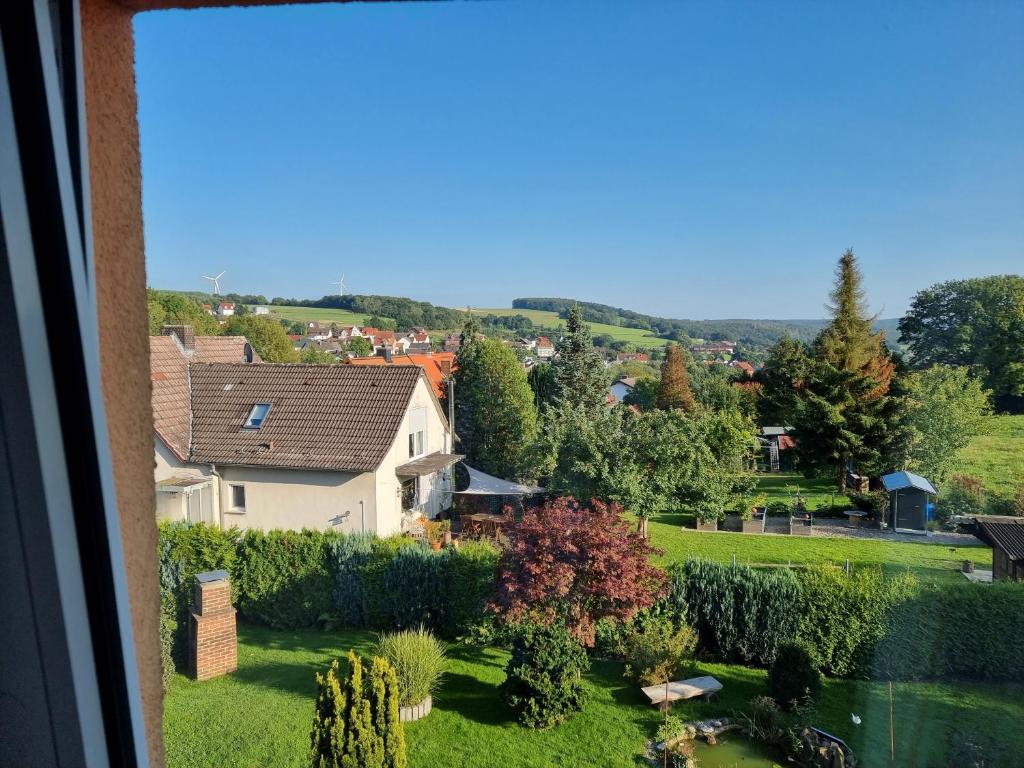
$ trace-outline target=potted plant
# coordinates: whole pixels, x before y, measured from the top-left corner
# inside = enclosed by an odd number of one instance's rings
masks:
[[[451,521],[447,519],[440,521],[439,525],[442,543],[444,546],[448,546],[452,544]]]
[[[432,550],[439,551],[442,547],[442,538],[441,523],[434,521],[427,520],[423,522],[424,530],[424,534],[427,541]]]

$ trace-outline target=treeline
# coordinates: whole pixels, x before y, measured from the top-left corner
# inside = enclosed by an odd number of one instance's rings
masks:
[[[767,347],[786,335],[807,342],[812,341],[826,324],[825,320],[766,320],[750,319],[694,320],[664,318],[593,302],[578,302],[572,299],[554,298],[518,298],[513,300],[513,308],[557,312],[561,318],[566,318],[571,307],[578,304],[586,321],[649,331],[658,336],[686,343],[689,339],[732,340],[751,347]],[[888,331],[894,327],[896,321],[882,321]]]
[[[392,318],[400,329],[419,327],[438,330],[453,329],[460,327],[465,322],[466,312],[437,306],[430,303],[402,297],[363,295],[326,295],[318,299],[295,299],[275,297],[269,302],[274,305],[319,308],[340,309],[374,316]]]

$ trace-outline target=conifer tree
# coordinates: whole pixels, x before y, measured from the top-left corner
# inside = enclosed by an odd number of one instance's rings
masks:
[[[594,346],[589,326],[583,320],[582,313],[578,305],[573,305],[568,314],[565,334],[557,345],[557,357],[554,362],[554,386],[557,402],[580,408],[589,415],[597,414],[606,404],[609,384],[601,356]]]
[[[794,420],[798,435],[797,452],[804,470],[810,472],[833,472],[840,490],[845,492],[847,472],[852,468],[862,474],[874,474],[889,468],[906,437],[902,401],[889,393],[896,367],[884,344],[884,333],[871,331],[875,318],[868,313],[862,282],[863,278],[852,250],[848,250],[839,259],[829,309],[833,319],[815,341],[800,396],[800,406]]]
[[[691,413],[695,407],[695,401],[690,385],[688,372],[684,353],[678,345],[670,344],[666,348],[665,357],[661,369],[661,377],[657,397],[657,407],[662,410],[682,410]]]
[[[397,680],[392,666],[382,658],[374,657],[367,679],[361,658],[351,650],[347,656],[347,669],[342,682],[338,660],[333,661],[326,675],[316,674],[318,691],[311,733],[311,768],[406,768],[407,761],[403,727],[399,720]]]

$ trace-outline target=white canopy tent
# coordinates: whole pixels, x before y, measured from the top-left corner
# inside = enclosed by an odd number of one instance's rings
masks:
[[[508,481],[488,474],[462,463],[469,476],[468,488],[454,493],[465,495],[490,496],[525,496],[544,492],[542,488]]]

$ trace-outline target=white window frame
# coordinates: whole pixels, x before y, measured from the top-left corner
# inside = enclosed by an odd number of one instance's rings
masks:
[[[228,500],[229,502],[227,511],[234,514],[245,514],[247,501],[246,485],[242,483],[228,483]],[[243,502],[242,506],[237,506],[235,502],[235,494],[236,490],[241,490],[242,498]]]

